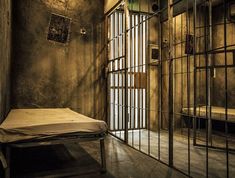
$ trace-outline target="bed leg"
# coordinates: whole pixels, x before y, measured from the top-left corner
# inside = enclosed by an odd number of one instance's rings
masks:
[[[101,173],[106,173],[106,163],[105,148],[104,139],[100,139],[100,144],[101,158]]]
[[[10,178],[10,162],[11,154],[11,150],[10,146],[6,146],[6,157],[7,167],[5,169],[5,178]]]
[[[2,146],[0,144],[0,160],[2,164],[4,171],[7,167],[7,163],[4,155]]]

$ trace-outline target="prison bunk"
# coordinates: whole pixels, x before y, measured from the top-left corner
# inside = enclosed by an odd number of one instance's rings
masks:
[[[96,120],[73,111],[67,108],[54,108],[52,109],[12,109],[5,120],[0,126],[0,159],[4,168],[5,174],[5,178],[10,178],[10,170],[11,152],[11,148],[15,147],[19,148],[34,147],[44,145],[50,145],[63,144],[68,142],[81,141],[87,141],[100,140],[101,164],[101,171],[106,172],[105,151],[104,141],[106,134],[107,130],[107,126],[104,121]]]
[[[227,121],[226,121],[225,117],[226,113],[225,112],[225,108],[221,107],[213,106],[211,106],[211,117],[210,115],[211,120],[217,120],[219,121],[235,123],[235,109],[228,108],[227,111]],[[196,117],[204,119],[206,119],[208,118],[210,113],[209,108],[210,107],[206,108],[206,106],[202,106],[200,107],[196,107]],[[194,107],[189,107],[191,108],[182,108],[182,113],[185,115],[189,114],[189,116],[194,116]],[[208,117],[205,116],[207,115]]]
[[[229,108],[227,110],[227,118],[226,116],[226,112],[225,108],[216,106],[207,107],[205,106],[195,107],[195,114],[194,111],[194,107],[187,108],[182,108],[182,113],[183,119],[187,127],[195,128],[193,129],[200,128],[204,128],[206,127],[205,123],[207,123],[205,121],[211,121],[209,122],[208,122],[208,126],[209,130],[208,129],[209,137],[211,140],[212,131],[213,129],[212,124],[216,125],[215,130],[221,131],[225,132],[225,127],[221,125],[227,123],[228,123],[228,128],[232,128],[233,129],[228,129],[229,133],[234,133],[235,121],[235,109]],[[193,127],[192,117],[196,119],[195,127]]]

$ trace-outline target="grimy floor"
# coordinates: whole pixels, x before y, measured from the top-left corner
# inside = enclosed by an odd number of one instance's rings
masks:
[[[108,136],[105,142],[106,147],[107,167],[107,174],[102,174],[99,172],[100,168],[99,142],[95,141],[94,142],[72,143],[64,145],[49,146],[45,147],[22,149],[14,149],[12,157],[12,171],[13,177],[18,178],[24,177],[31,178],[37,178],[35,177],[46,178],[68,177],[77,178],[159,178],[184,178],[185,176],[179,172],[170,168],[163,164],[131,148],[111,136]]]
[[[148,153],[155,158],[159,159],[165,163],[168,163],[168,137],[168,132],[164,131],[160,131],[160,158],[159,155],[159,151],[158,146],[159,136],[157,132],[153,132],[145,129],[139,130],[129,131],[128,138],[129,142],[128,143],[135,148],[145,153]],[[173,147],[174,155],[173,157],[174,167],[187,174],[188,172],[188,138],[184,135],[178,132],[174,133]],[[191,176],[195,178],[206,178],[206,148],[199,146],[193,146],[193,142],[191,137],[190,142],[190,154]],[[208,151],[208,171],[209,177],[214,178],[222,178],[226,177],[226,152],[223,150],[209,148]],[[234,148],[235,144],[234,140],[229,140],[229,148],[234,150],[229,151],[229,177],[235,177],[235,153]],[[225,141],[220,137],[213,135],[213,146],[221,147],[225,147]],[[120,138],[124,138],[124,132],[117,131],[113,133]],[[203,144],[203,142],[205,146],[205,142],[201,141],[197,141],[197,143]]]

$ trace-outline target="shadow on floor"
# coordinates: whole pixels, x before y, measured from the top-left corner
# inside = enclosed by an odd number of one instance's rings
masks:
[[[105,140],[106,154],[107,174],[100,174],[100,156],[99,141],[96,141],[68,143],[64,145],[45,146],[23,149],[13,149],[12,160],[12,174],[14,178],[87,178],[186,178],[187,176],[159,162],[154,159],[139,152],[131,148],[122,142],[116,139],[111,136],[107,136]]]
[[[100,172],[100,164],[94,159],[82,148],[76,143],[76,149],[70,150],[64,145],[59,145],[47,146],[23,149],[13,149],[12,156],[12,168],[11,173],[14,178],[32,178],[41,177],[47,178],[65,177],[100,178],[114,178],[110,173],[102,174]]]

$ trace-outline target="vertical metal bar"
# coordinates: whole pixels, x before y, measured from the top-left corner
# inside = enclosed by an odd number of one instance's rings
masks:
[[[121,81],[122,79],[122,85],[121,83],[122,91],[122,129],[123,131],[125,127],[124,126],[125,109],[125,104],[124,99],[125,101],[125,97],[124,92],[125,94],[124,85],[124,74],[123,76],[124,63],[125,61],[124,60],[125,58],[123,57],[122,60],[122,71],[121,73],[122,77]],[[124,15],[126,14],[122,13],[122,56],[123,56],[125,55],[124,50],[125,47],[124,42],[125,33],[124,28],[124,18],[125,20]]]
[[[204,12],[205,10],[206,12],[204,16],[204,51],[206,63],[206,122],[207,120],[206,125],[206,177],[208,178],[208,150],[209,152],[208,147],[208,125],[209,127],[208,120],[208,103],[209,105],[208,96],[209,96],[208,93],[208,61],[207,44],[207,23],[208,17],[207,19],[208,13],[207,15],[207,10],[208,9],[204,8]]]
[[[133,54],[134,52],[133,57],[134,55],[133,60],[133,65],[132,67],[133,71],[132,75],[134,78],[133,82],[135,82],[136,66],[136,25],[135,27],[136,23],[136,15],[134,14],[133,13],[134,21],[133,27],[134,25],[133,31],[134,29],[133,33],[134,31],[133,48]],[[134,108],[133,106],[134,110],[134,129],[138,128],[136,122],[136,90],[135,85],[133,85],[134,99]]]
[[[5,178],[10,178],[11,168],[10,170],[11,166],[10,168],[11,164],[11,150],[10,146],[7,146],[6,144],[6,156],[7,168],[5,170]]]
[[[225,121],[226,119],[225,125],[226,141],[226,168],[227,178],[229,178],[229,153],[228,133],[228,121],[227,123],[228,117],[228,79],[227,62],[227,24],[226,20],[227,8],[227,0],[225,0],[223,1],[224,11],[224,45],[225,69]]]
[[[194,39],[193,48],[194,48],[193,52],[194,64],[194,106],[193,113],[194,111],[193,116],[194,116],[193,119],[193,144],[195,147],[196,143],[196,116],[197,100],[197,75],[196,64],[197,66],[196,61],[196,54],[195,56],[196,50],[196,25],[197,9],[197,2],[198,1],[194,0],[193,11],[194,19],[193,24],[194,22]]]
[[[123,130],[125,130],[125,115],[126,115],[125,110],[126,105],[128,105],[128,103],[125,103],[125,91],[126,93],[125,86],[125,72],[127,69],[125,65],[125,61],[126,59],[128,64],[128,57],[125,52],[125,50],[127,47],[125,43],[126,37],[126,35],[125,34],[129,32],[126,32],[125,21],[125,13],[123,13],[123,68],[124,70],[122,74],[123,76],[123,83],[122,81],[123,85],[122,83],[123,89]],[[129,120],[127,117],[126,119]],[[125,134],[125,131],[124,132]]]
[[[144,32],[144,24],[143,22],[145,14],[144,16],[143,14],[141,19],[142,21],[141,28],[142,26],[142,44],[141,48],[142,54],[142,61],[143,65],[142,69],[145,74],[145,58],[144,54],[145,56],[145,50],[144,52],[145,48],[144,35],[145,35]],[[145,123],[144,118],[145,120],[145,104],[144,100],[146,96],[145,94],[146,90],[146,85],[145,85],[145,88],[143,88],[142,99],[142,108],[143,106],[142,113],[142,122],[143,128],[147,129],[146,128],[146,125],[143,123]],[[147,78],[146,79],[147,75],[145,75],[145,81],[144,81],[145,83],[146,84]]]
[[[128,54],[128,47],[127,49],[128,43],[128,30],[129,12],[127,3],[126,1],[124,5],[125,21],[125,139],[124,139],[127,144],[128,142],[128,68],[127,70],[128,62],[128,58],[127,60]]]
[[[209,83],[208,90],[208,100],[209,110],[208,127],[209,127],[208,130],[208,138],[210,143],[212,144],[212,128],[211,111],[211,92],[212,88],[211,81],[211,77],[212,69],[211,71],[212,63],[212,54],[209,53],[208,56],[209,71],[208,80],[208,85]],[[212,0],[209,0],[209,4],[208,11],[209,15],[208,19],[209,23],[208,21],[209,30],[208,33],[209,31],[209,36],[207,37],[209,37],[208,41],[209,39],[208,47],[208,51],[212,50]]]
[[[140,42],[140,48],[139,46],[140,54],[140,66],[141,64],[140,70],[142,73],[143,74],[144,74],[143,67],[144,63],[143,62],[143,15],[141,15],[139,16],[140,20],[140,28],[139,26],[140,30],[139,28],[140,32],[140,38],[139,36]],[[141,128],[144,128],[143,121],[143,107],[144,109],[143,100],[144,87],[142,84],[141,93],[141,100],[140,98],[141,102]],[[141,83],[145,82],[144,81],[143,82],[141,77]]]
[[[191,108],[190,107],[190,57],[188,53],[187,55],[187,108]],[[187,132],[188,136],[188,175],[190,175],[190,124],[191,126],[190,121],[188,118],[188,134]],[[186,27],[187,33],[189,36],[190,32],[190,24],[189,7],[189,0],[187,0],[187,4],[186,17]],[[186,114],[190,115],[190,110],[188,109],[188,113]]]
[[[169,90],[168,97],[169,121],[168,125],[169,133],[169,144],[168,142],[169,150],[169,154],[168,152],[169,158],[169,166],[172,167],[173,167],[173,72],[173,40],[173,8],[171,5],[173,2],[173,0],[168,0],[168,21],[169,39],[169,77]]]
[[[204,90],[201,85],[203,76],[202,73],[203,75],[204,70],[198,69],[200,70],[195,72],[198,72],[199,76],[198,83],[198,96],[202,95],[201,94],[201,90]],[[202,64],[204,61],[202,63],[202,59],[203,60],[205,56],[203,55],[199,55],[198,58],[198,66],[202,66]],[[198,22],[198,25],[201,26],[204,24],[203,19],[204,21],[204,16],[200,15]],[[198,14],[203,14],[204,12],[204,8],[202,5],[199,10]],[[202,28],[200,28],[199,31],[199,36],[202,36],[203,32],[204,34],[204,29]],[[199,131],[200,131],[200,126],[201,122],[199,118],[197,122],[197,123]],[[203,51],[203,46],[201,47],[200,45],[201,41],[198,46],[199,51]],[[197,145],[196,141],[197,137],[197,134],[195,138],[195,142]],[[196,109],[195,112],[197,112]],[[203,81],[204,83],[204,78]],[[200,40],[202,40],[201,38]],[[203,65],[205,65],[204,63]],[[204,91],[203,92],[204,94]],[[200,108],[200,105],[199,106]],[[197,109],[197,106],[196,107]],[[197,131],[197,128],[196,129]]]
[[[159,89],[159,110],[158,108],[159,112],[158,125],[158,158],[160,161],[160,151],[161,151],[160,147],[161,139],[160,140],[161,132],[160,134],[161,130],[162,113],[162,40],[163,42],[162,35],[162,30],[161,17],[161,13],[158,17],[158,28],[159,34],[158,38],[159,50],[159,61],[160,59],[159,65],[160,63],[159,72],[159,82],[160,86],[158,87]],[[160,1],[158,1],[158,6],[161,7]]]
[[[114,130],[114,120],[113,116],[114,117],[113,113],[114,109],[113,106],[114,108],[113,95],[114,97],[113,93],[114,89],[113,82],[113,76],[114,78],[113,71],[113,67],[114,63],[112,60],[110,63],[110,72],[111,70],[110,77],[110,104],[111,108],[110,113],[110,123],[113,123],[109,126],[112,126],[112,130]],[[114,14],[110,15],[110,42],[110,61],[113,57],[113,39],[112,41],[113,35],[113,15]]]
[[[119,93],[120,85],[119,81],[120,67],[120,60],[122,60],[118,57],[120,57],[120,51],[119,53],[120,48],[119,41],[120,36],[119,17],[119,12],[116,12],[117,17],[117,21],[116,25],[117,23],[116,29],[117,27],[117,44],[116,48],[117,52],[117,57],[120,59],[117,59],[117,66],[118,64],[117,71],[118,69],[117,76],[118,74],[117,78],[118,82],[117,83],[117,90],[118,90],[117,94],[118,92],[117,96],[118,94],[117,99],[117,107],[118,111],[116,112],[118,112],[117,119],[118,130],[120,130],[120,122],[119,124],[120,120],[119,122],[120,116],[119,118],[120,114],[119,112],[120,104],[120,100],[119,102],[120,96],[120,91]]]
[[[176,64],[178,59],[175,59],[175,57],[172,61],[172,87],[173,97],[172,101],[174,102],[172,102],[173,108],[173,117],[175,117],[175,104],[176,88],[176,76],[177,78],[176,69]],[[176,39],[176,29],[177,17],[173,17],[172,21],[173,25],[173,31],[172,33],[174,41],[172,42],[173,44],[173,49],[175,55],[176,53],[176,44],[177,46],[176,42],[177,44]],[[175,120],[173,120],[173,125],[175,125]],[[174,6],[173,7],[174,9]]]
[[[143,38],[144,33],[143,35],[143,15],[141,15],[141,27],[140,25],[141,29],[141,33],[140,31],[141,37],[141,47],[139,48],[141,51],[141,63],[142,65],[141,70],[143,73],[144,75],[144,64],[143,49],[144,44],[143,46],[144,43]],[[141,117],[142,115],[141,120],[142,125],[141,123],[142,128],[146,128],[144,126],[144,91],[145,85],[142,89],[142,96],[141,100],[142,106],[141,104],[142,109],[141,112],[142,110],[141,114],[142,112]],[[147,79],[144,79],[145,81],[142,82],[145,83],[146,80]]]
[[[110,71],[109,76],[109,103],[110,109],[109,114],[110,112],[109,118],[110,130],[112,130],[113,118],[112,119],[113,104],[111,98],[112,100],[112,76],[113,78],[112,73],[112,66],[113,68],[112,62],[107,63],[109,64]],[[109,22],[108,26],[110,34],[110,38],[107,40],[109,40],[109,44],[108,48],[110,49],[110,53],[108,50],[107,48],[107,53],[110,61],[112,57],[112,42],[111,40],[112,36],[111,31],[112,33],[112,27],[111,18],[112,18],[110,14],[109,18]]]
[[[119,12],[119,28],[120,26],[119,30],[120,34],[119,35],[120,39],[119,41],[120,49],[119,47],[120,63],[120,69],[119,76],[120,82],[119,80],[120,87],[119,85],[120,94],[119,99],[120,97],[120,133],[122,134],[123,117],[123,100],[122,85],[122,79],[123,75],[122,77],[123,61],[123,57],[122,59],[123,54],[122,51],[123,47],[122,38],[123,40],[122,25],[122,12]]]
[[[145,74],[145,88],[143,90],[143,101],[142,99],[143,105],[143,111],[142,115],[143,119],[142,121],[143,125],[143,128],[147,129],[146,122],[146,104],[145,100],[146,96],[146,86],[147,80],[146,69],[145,71],[146,67],[146,55],[145,48],[146,44],[145,39],[145,27],[144,23],[145,24],[144,20],[146,15],[143,15],[142,18],[142,53],[143,67],[143,71]]]
[[[119,14],[119,49],[118,47],[119,53],[119,69],[120,67],[119,74],[119,120],[120,138],[122,134],[122,106],[123,103],[122,102],[122,55],[123,57],[122,50],[122,20],[121,16],[122,18],[122,14],[121,12],[117,13]]]
[[[144,72],[145,76],[145,87],[143,88],[142,97],[142,124],[144,129],[147,129],[146,120],[146,84],[147,80],[146,69],[145,71],[146,67],[146,53],[145,49],[146,47],[145,34],[146,36],[145,31],[145,24],[144,20],[146,16],[147,15],[142,15],[141,19],[142,21],[141,27],[142,31],[141,37],[142,39],[142,44],[141,48],[142,54],[142,61],[143,65],[142,70]]]
[[[100,139],[100,144],[101,158],[101,172],[104,173],[106,172],[106,160],[105,149],[104,138]]]
[[[108,17],[108,22],[106,26],[107,32],[109,32],[109,38],[107,39],[107,43],[105,43],[110,45],[107,46],[106,53],[108,60],[109,58],[108,62],[108,66],[110,73],[108,73],[108,81],[107,86],[108,84],[107,88],[109,96],[107,96],[109,104],[109,111],[108,120],[109,128],[111,131],[112,125],[112,121],[111,123],[112,115],[111,117],[112,110],[111,112],[112,108],[111,93],[112,88],[111,83],[112,85],[111,79],[112,81],[112,72],[111,74],[112,68],[112,62],[109,62],[109,61],[111,58],[111,54],[112,48],[110,38],[111,40],[111,16]]]
[[[172,94],[169,94],[172,96],[171,101],[172,102],[171,104],[172,106],[168,105],[171,107],[172,107],[172,118],[176,117],[175,116],[175,112],[174,114],[175,108],[175,91],[176,93],[175,88],[176,88],[175,85],[176,74],[175,73],[176,62],[177,62],[173,55],[172,56],[172,61],[170,58],[171,66],[172,64],[171,68],[171,72],[168,73],[172,75],[168,78],[171,78],[171,90]],[[176,48],[176,43],[175,45],[176,41],[175,39],[176,31],[176,17],[174,17],[172,16],[172,47],[170,50],[172,50],[172,54],[175,54]],[[174,139],[173,142],[173,147],[172,151],[173,151],[172,155],[173,155],[172,159],[174,159]],[[172,121],[172,125],[174,126],[175,122],[174,124],[175,120],[173,118]],[[173,127],[172,134],[174,138],[174,129]],[[174,6],[170,7],[174,9]],[[170,83],[170,80],[169,81]]]
[[[171,60],[172,64],[171,63],[172,67],[171,75],[172,79],[172,90],[171,88],[172,94],[172,116],[174,119],[175,115],[175,100],[176,84],[175,79],[176,81],[176,77],[177,73],[176,75],[175,71],[177,59],[174,58],[174,56],[172,56],[172,62]],[[176,32],[176,19],[177,21],[176,17],[172,17],[172,40],[173,38],[172,45],[172,49],[171,49],[173,54],[175,54],[176,50],[176,42],[175,38]],[[172,123],[173,127],[175,125],[175,121],[173,118]],[[174,127],[172,132],[173,138],[174,136]],[[173,153],[172,153],[173,155],[174,156],[174,143],[173,144]],[[174,9],[174,6],[171,7]],[[175,158],[173,156],[173,159]],[[172,141],[174,142],[174,140]]]
[[[184,98],[183,100],[184,93],[183,89],[184,91],[183,82],[184,84],[183,80],[184,76],[182,75],[184,75],[183,66],[183,59],[184,61],[183,52],[183,34],[184,36],[183,30],[184,26],[183,28],[183,14],[181,14],[181,33],[180,37],[181,45],[180,43],[181,53],[181,58],[182,56],[180,63],[181,67],[180,65],[181,80],[180,83],[181,81],[181,97],[182,95],[181,100],[181,108],[185,107],[184,106],[184,102],[183,104]],[[181,135],[183,132],[183,121],[181,118]],[[180,117],[184,117],[186,116],[182,116]]]
[[[115,116],[116,132],[115,131],[116,135],[116,137],[118,133],[118,131],[117,133],[118,129],[118,70],[119,66],[118,65],[119,61],[118,56],[118,13],[116,10],[115,15],[115,58],[114,56],[115,60]]]
[[[106,99],[107,108],[106,111],[105,116],[109,129],[111,129],[110,117],[111,111],[110,113],[111,108],[110,93],[111,88],[110,85],[110,74],[108,74],[106,85],[106,94],[107,92]],[[103,44],[109,44],[110,32],[110,28],[111,28],[109,24],[110,24],[110,15],[109,17],[105,16],[105,22],[104,26],[105,30],[105,34],[109,34],[109,37],[105,36],[105,43]],[[110,45],[107,45],[105,49],[107,50],[105,50],[105,54],[106,60],[107,58],[106,64],[105,66],[109,68],[108,64],[109,65],[110,65],[109,62],[110,57],[109,55]]]
[[[141,76],[142,74],[140,68],[141,67],[140,64],[140,13],[138,13],[137,16],[138,20],[137,18],[138,27],[137,25],[138,38],[138,42],[137,40],[138,46],[137,50],[138,54],[138,57],[137,72],[140,73],[139,81],[141,87],[140,86],[137,90],[138,90],[138,117],[139,133],[139,150],[141,150],[141,132],[140,117],[140,96],[142,84],[141,86],[141,80],[142,76]]]
[[[130,19],[131,24],[130,31],[130,64],[129,68],[130,74],[130,111],[131,115],[130,113],[131,119],[130,117],[131,123],[130,127],[132,130],[132,147],[134,144],[134,130],[133,132],[134,126],[134,119],[132,119],[134,114],[133,112],[132,114],[133,105],[132,107],[133,103],[132,96],[133,91],[132,91],[134,87],[132,85],[132,73],[133,67],[132,69],[133,65],[133,45],[132,47],[133,43],[133,15],[131,12]]]
[[[119,70],[120,68],[119,73],[119,123],[120,135],[120,139],[122,136],[122,57],[121,59],[122,53],[122,21],[121,17],[122,13],[120,12],[118,13],[119,17],[119,49],[118,47],[119,53]]]
[[[116,101],[116,72],[112,72],[113,76],[113,120],[114,124],[113,122],[114,131],[116,131],[116,119],[115,115]],[[115,13],[113,13],[113,38],[112,40],[113,44],[113,59],[116,59],[115,58],[115,42],[116,44],[115,35]],[[116,61],[114,60],[113,63],[113,71],[117,70],[116,69]],[[116,132],[115,133],[116,135]]]
[[[150,95],[150,74],[149,69],[148,60],[150,56],[149,55],[149,47],[150,35],[149,20],[145,22],[145,28],[146,36],[145,38],[146,42],[145,49],[147,49],[146,56],[146,62],[145,60],[146,65],[147,79],[148,79],[147,81],[146,98],[147,107],[145,108],[147,108],[146,117],[146,121],[148,132],[148,154],[150,154],[151,139],[150,132],[150,97],[149,99]],[[144,18],[147,19],[147,16]]]
[[[111,86],[112,82],[112,72],[111,74],[112,68],[112,62],[109,62],[108,60],[108,65],[110,73],[108,73],[108,85],[107,89],[109,93],[108,99],[109,103],[109,113],[108,117],[109,123],[108,122],[110,130],[112,129],[112,103],[111,98],[112,84]],[[109,20],[107,26],[108,29],[109,27],[108,33],[109,31],[110,35],[109,39],[107,39],[107,41],[109,45],[106,50],[107,56],[110,61],[111,58],[112,44],[110,40],[111,38],[111,18],[109,15]]]
[[[1,143],[0,145],[0,161],[2,164],[3,169],[6,169],[8,165],[7,166],[7,162],[4,154],[3,153],[3,149]]]

